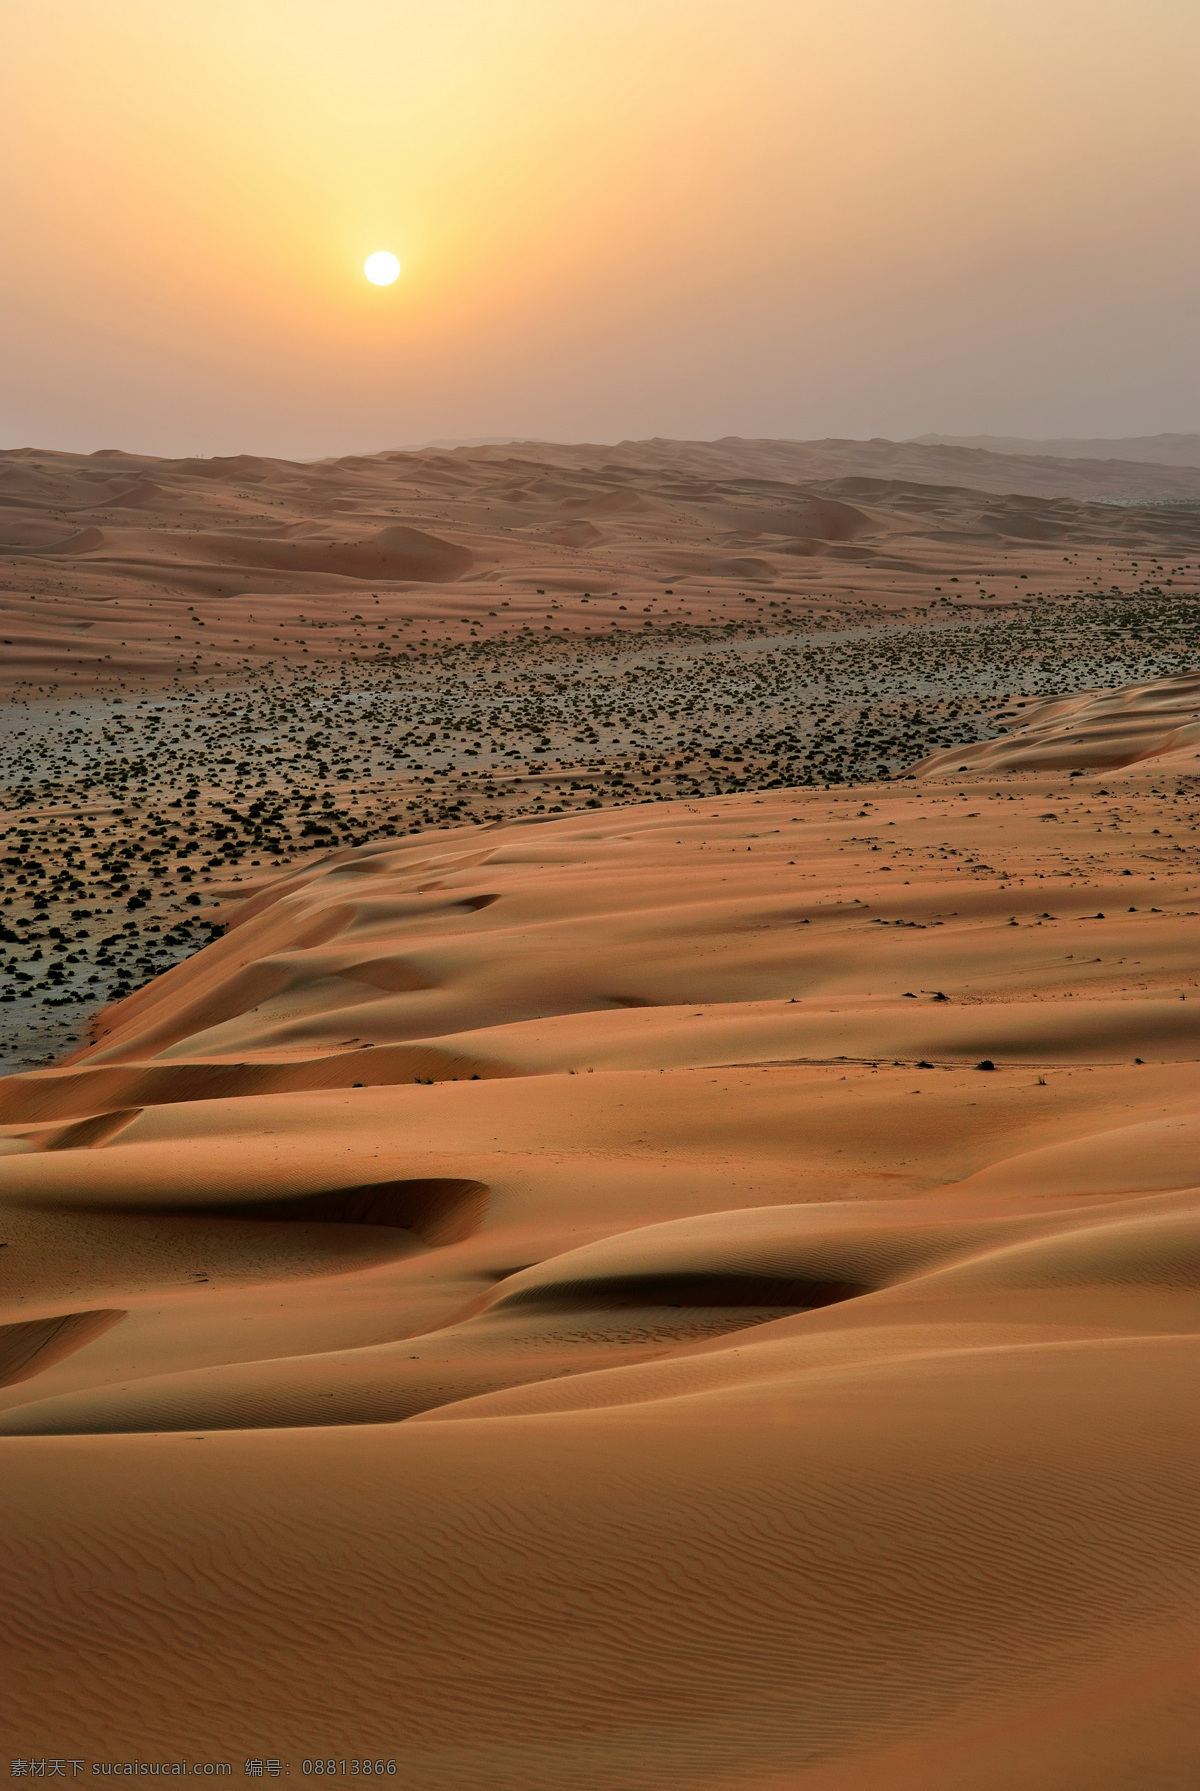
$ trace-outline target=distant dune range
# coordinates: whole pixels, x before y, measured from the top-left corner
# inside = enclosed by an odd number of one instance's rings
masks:
[[[12,1652],[5,1699],[37,1755],[59,1734],[68,1659],[73,1750],[212,1755],[371,1753],[418,1787],[887,1787],[1054,1791],[1183,1784],[1200,1763],[1194,1705],[1200,1583],[1194,1413],[1199,1307],[1200,832],[1178,784],[999,774],[990,769],[851,791],[771,791],[428,834],[335,853],[247,887],[223,938],[99,1017],[94,1043],[65,1064],[0,1082],[6,1568],[0,1598]]]
[[[88,456],[23,449],[0,453],[0,691],[113,690],[130,678],[154,686],[361,650],[371,629],[405,643],[491,637],[526,629],[565,635],[656,626],[700,627],[767,620],[771,608],[802,618],[924,612],[931,606],[1138,584],[1159,556],[1200,552],[1200,466],[990,453],[979,449],[880,441],[771,442],[731,439],[714,442],[643,441],[610,446],[527,443],[385,453],[304,464],[251,456],[167,461],[108,449]]]
[[[1128,464],[1132,462],[1195,468],[1200,467],[1200,434],[1166,432],[1151,436],[1118,438],[1053,438],[1040,440],[994,436],[960,437],[929,435],[914,438],[912,446],[944,446],[981,450],[993,455],[1098,460]]]

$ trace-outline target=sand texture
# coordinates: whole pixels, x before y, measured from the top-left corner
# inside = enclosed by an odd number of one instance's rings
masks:
[[[280,876],[231,913],[223,938],[107,1012],[75,1060],[0,1083],[3,1189],[6,1700],[28,1751],[223,1757],[393,1756],[411,1787],[558,1787],[1184,1787],[1198,1768],[1196,1422],[1200,1124],[1200,866],[1188,802],[1146,785],[1100,796],[1097,781],[960,777],[850,791],[772,791],[426,834],[339,851]]]

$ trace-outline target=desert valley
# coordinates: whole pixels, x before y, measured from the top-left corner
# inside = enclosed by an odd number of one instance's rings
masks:
[[[308,463],[13,451],[0,455],[4,1080],[0,1080],[0,1458],[3,1462],[8,1726],[28,1757],[171,1758],[326,1774],[348,1753],[418,1791],[701,1791],[1181,1790],[1195,1778],[1199,1566],[1195,1481],[1200,1109],[1200,462],[917,443],[724,441],[438,448]]]

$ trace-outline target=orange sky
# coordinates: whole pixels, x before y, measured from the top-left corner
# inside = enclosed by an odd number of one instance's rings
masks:
[[[1200,9],[1189,0],[336,0],[16,0],[0,23],[0,299],[6,368],[0,395],[0,444],[209,453],[260,451],[303,457],[450,437],[517,435],[608,440],[647,435],[910,435],[921,431],[1114,434],[1200,428],[1196,376]],[[375,248],[393,249],[405,266],[394,288],[371,288],[361,262]]]

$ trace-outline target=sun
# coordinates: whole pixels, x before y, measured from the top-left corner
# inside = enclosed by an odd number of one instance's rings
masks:
[[[368,280],[379,287],[393,284],[400,274],[401,268],[399,261],[391,252],[380,251],[370,254],[364,265],[364,272]]]

